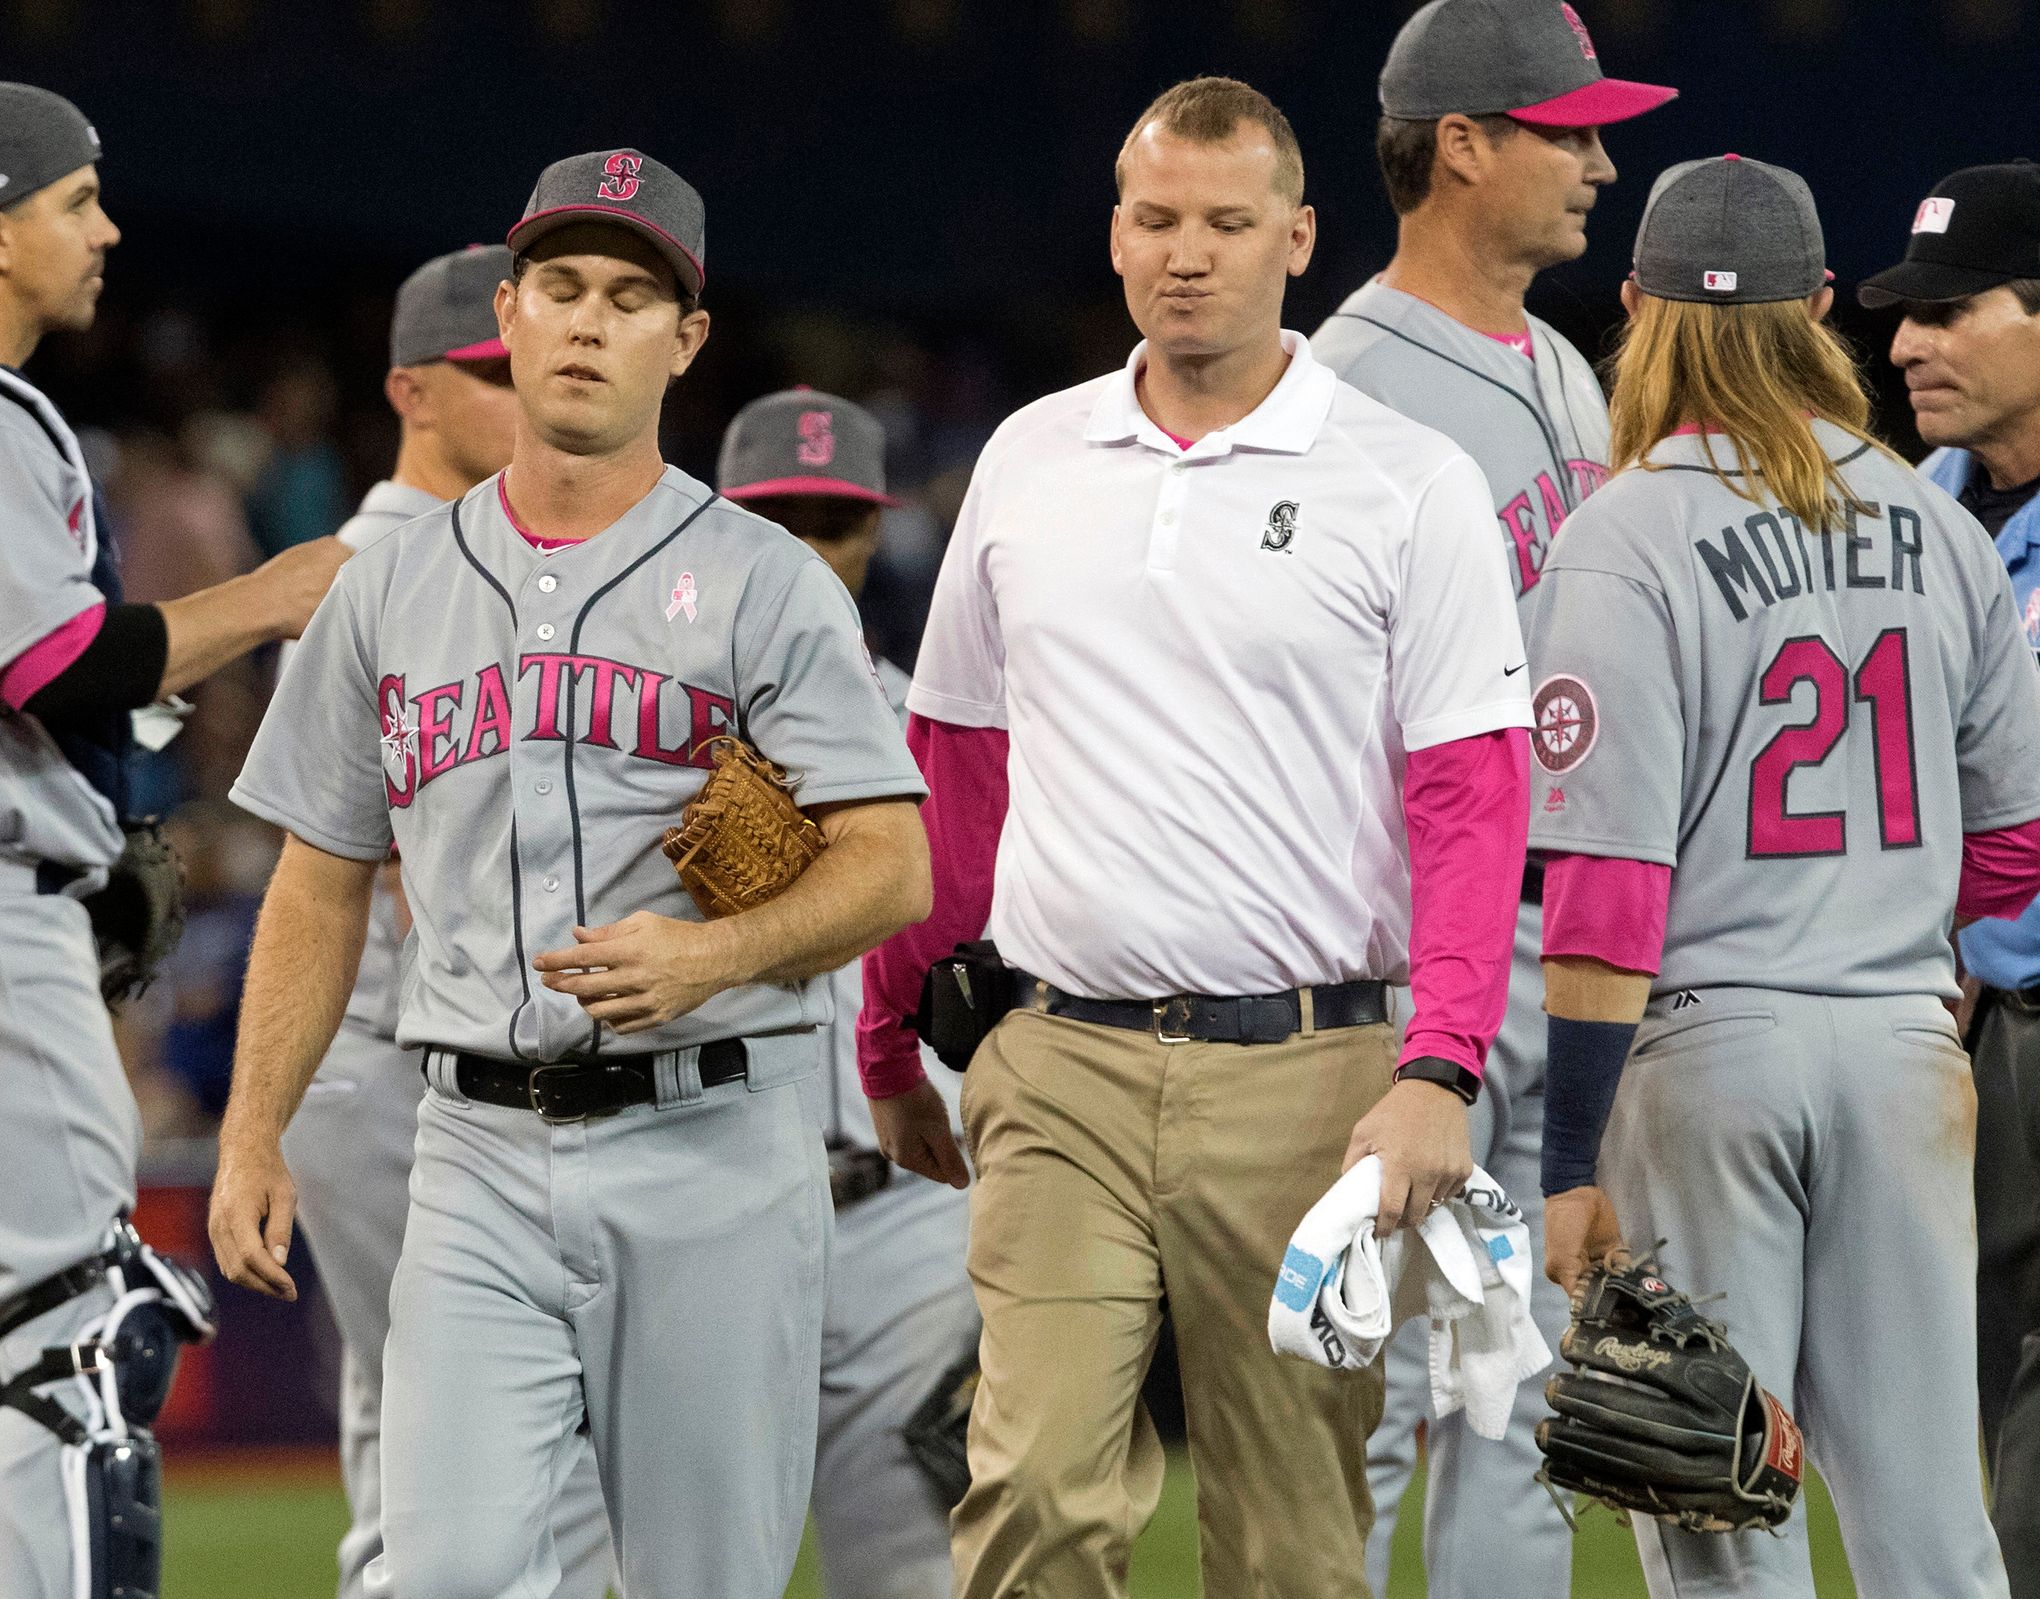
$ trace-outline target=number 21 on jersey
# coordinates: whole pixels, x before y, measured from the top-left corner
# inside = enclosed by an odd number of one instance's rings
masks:
[[[1786,807],[1787,780],[1797,767],[1817,767],[1827,761],[1863,709],[1873,745],[1880,844],[1886,850],[1919,847],[1920,838],[1906,630],[1898,626],[1881,632],[1852,672],[1823,638],[1809,635],[1786,640],[1758,680],[1758,701],[1763,705],[1789,704],[1802,681],[1814,685],[1813,718],[1781,729],[1755,756],[1750,771],[1748,854],[1751,858],[1837,855],[1847,851],[1847,817],[1844,811],[1793,812]]]

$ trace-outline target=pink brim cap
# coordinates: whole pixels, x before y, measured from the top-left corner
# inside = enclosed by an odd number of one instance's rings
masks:
[[[1677,97],[1679,91],[1674,88],[1605,77],[1550,100],[1509,110],[1506,115],[1521,122],[1560,127],[1594,127],[1622,122],[1655,109]]]
[[[866,486],[837,478],[822,476],[792,476],[765,480],[722,489],[722,497],[739,502],[761,498],[806,496],[850,499],[891,507],[899,503],[895,498]]]
[[[486,340],[447,351],[442,359],[457,363],[477,363],[507,359],[510,353],[499,337]]]

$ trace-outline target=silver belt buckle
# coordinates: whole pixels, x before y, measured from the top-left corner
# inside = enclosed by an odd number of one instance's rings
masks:
[[[1167,1007],[1184,996],[1173,996],[1168,999],[1153,1000],[1151,1028],[1153,1037],[1160,1043],[1172,1045],[1196,1041],[1189,1035],[1165,1031]],[[1187,1026],[1188,1005],[1185,999],[1185,1013]]]
[[[566,1125],[585,1120],[585,1114],[579,1113],[568,1115],[555,1114],[548,1111],[541,1099],[542,1089],[541,1079],[546,1073],[574,1070],[572,1066],[559,1063],[546,1063],[533,1067],[527,1079],[527,1091],[530,1107],[542,1121],[550,1125]]]

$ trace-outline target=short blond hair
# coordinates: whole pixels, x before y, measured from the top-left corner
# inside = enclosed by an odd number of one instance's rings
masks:
[[[1300,146],[1285,114],[1261,92],[1237,79],[1206,75],[1181,82],[1157,97],[1140,116],[1125,140],[1115,164],[1115,180],[1120,194],[1124,194],[1126,158],[1135,140],[1149,125],[1158,123],[1170,134],[1198,143],[1220,144],[1229,141],[1245,121],[1267,132],[1276,155],[1275,191],[1291,205],[1301,205],[1304,189],[1304,169]]]

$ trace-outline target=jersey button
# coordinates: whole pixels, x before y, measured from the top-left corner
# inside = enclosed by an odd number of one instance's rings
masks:
[[[1159,520],[1162,526],[1173,526],[1176,521],[1176,513],[1172,510],[1162,512]]]
[[[557,587],[558,579],[553,575],[549,573],[538,577],[537,586],[542,592],[549,593],[553,592]]]
[[[560,886],[560,879],[556,876],[549,876],[544,879],[543,886],[546,892],[556,892]]]
[[[549,641],[554,638],[556,630],[552,623],[541,623],[536,629],[536,635],[540,641]]]
[[[550,781],[545,779],[540,779],[535,784],[535,791],[541,795],[548,795],[552,790],[552,785]]]

